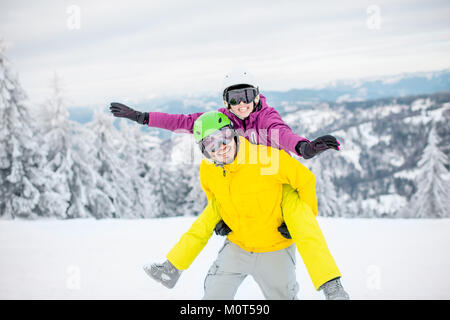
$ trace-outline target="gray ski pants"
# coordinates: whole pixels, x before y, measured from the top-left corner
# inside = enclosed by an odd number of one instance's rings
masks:
[[[234,298],[238,288],[247,275],[251,275],[254,279],[261,289],[266,299],[271,300],[281,299],[290,300],[297,299],[298,287],[295,270],[295,260],[296,248],[294,244],[285,249],[271,252],[258,253],[248,252],[231,242],[227,239],[218,254],[217,258],[210,268],[205,279],[203,300],[230,300]]]

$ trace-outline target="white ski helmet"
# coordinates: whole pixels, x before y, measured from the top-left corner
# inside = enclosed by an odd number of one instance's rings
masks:
[[[224,78],[222,87],[223,89],[223,97],[224,103],[227,108],[229,107],[226,101],[225,97],[227,90],[232,89],[238,89],[248,87],[254,87],[257,91],[257,96],[255,99],[255,105],[257,105],[259,101],[259,88],[256,83],[252,75],[247,70],[243,69],[237,69],[239,70],[234,70],[226,74]]]
[[[228,73],[224,76],[223,85],[223,90],[224,90],[231,86],[238,85],[246,84],[250,86],[257,88],[257,86],[253,77],[247,70],[241,69],[239,70],[234,70]]]

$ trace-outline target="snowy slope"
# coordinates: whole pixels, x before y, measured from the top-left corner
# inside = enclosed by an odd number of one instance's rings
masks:
[[[142,270],[142,264],[149,261],[161,261],[166,253],[196,218],[190,217],[177,218],[130,220],[95,220],[85,219],[62,221],[51,220],[29,221],[0,221],[0,299],[201,299],[203,292],[203,279],[224,239],[214,235],[190,269],[184,272],[174,290],[169,290],[147,277]],[[353,299],[450,299],[450,278],[447,273],[450,268],[450,255],[448,249],[450,242],[450,219],[429,220],[375,219],[353,219],[319,218],[319,222],[326,237],[329,246],[343,274],[343,283]],[[297,253],[297,276],[300,286],[299,299],[323,299],[322,293],[315,292],[301,260]],[[264,299],[252,278],[247,278],[238,291],[236,299]]]

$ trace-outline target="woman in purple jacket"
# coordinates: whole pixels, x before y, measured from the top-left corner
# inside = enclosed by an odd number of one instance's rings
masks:
[[[225,108],[221,108],[217,111],[224,113],[233,123],[235,130],[252,143],[257,144],[262,144],[275,147],[298,155],[308,159],[328,149],[339,150],[339,143],[336,138],[330,135],[321,136],[316,139],[311,141],[294,133],[291,129],[281,118],[278,112],[273,108],[267,105],[265,96],[259,93],[258,88],[250,84],[244,84],[231,85],[224,90],[223,96]],[[112,102],[110,108],[111,112],[117,117],[124,117],[142,124],[146,124],[150,127],[155,127],[164,129],[179,133],[192,133],[193,125],[195,121],[202,113],[195,113],[187,115],[181,114],[170,114],[159,112],[139,112],[120,103]]]

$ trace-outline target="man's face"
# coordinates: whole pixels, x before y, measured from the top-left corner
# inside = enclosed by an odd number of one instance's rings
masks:
[[[231,129],[227,127],[217,131],[204,139],[202,142],[204,149],[215,162],[224,164],[228,164],[234,161],[237,149],[235,139],[235,132]]]
[[[234,139],[229,143],[227,144],[222,144],[216,152],[210,152],[210,155],[212,159],[216,162],[226,164],[232,163],[234,161],[236,153],[236,143]]]

